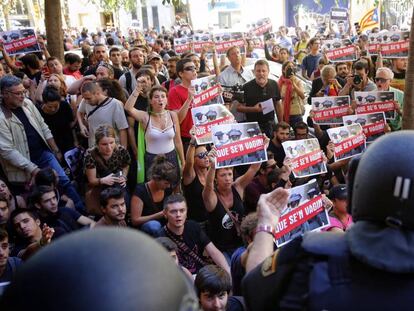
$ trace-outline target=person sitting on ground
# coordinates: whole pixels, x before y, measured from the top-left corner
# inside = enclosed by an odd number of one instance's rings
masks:
[[[189,220],[187,222],[187,205],[184,196],[180,194],[173,194],[166,199],[164,203],[164,216],[167,220],[167,224],[162,228],[158,234],[160,236],[168,236],[177,246],[177,253],[180,264],[187,268],[192,274],[197,274],[200,269],[207,264],[204,256],[203,255],[204,252],[219,266],[228,272],[230,271],[229,267],[223,255],[209,239],[205,233],[196,222]]]
[[[83,216],[75,210],[64,207],[59,209],[58,202],[54,189],[49,186],[36,186],[30,196],[30,203],[37,209],[42,223],[46,223],[47,225],[55,230],[54,238],[57,238],[63,235],[79,229],[85,226],[92,226],[96,223],[88,217]]]
[[[199,299],[201,310],[206,311],[214,311],[237,310],[244,310],[243,306],[244,302],[242,297],[230,297],[231,285],[231,279],[229,274],[223,269],[214,265],[207,265],[200,270],[195,279],[194,285]]]
[[[326,231],[337,232],[342,232],[347,230],[353,223],[352,216],[348,213],[347,208],[348,203],[347,200],[348,197],[347,186],[343,184],[339,184],[332,187],[329,193],[329,199],[332,201],[333,205],[332,209],[329,213],[330,225],[322,230]]]
[[[103,216],[96,224],[95,227],[104,226],[113,226],[126,227],[127,225],[125,221],[126,210],[125,197],[124,190],[118,187],[110,187],[103,190],[100,195],[100,203]]]
[[[54,234],[54,229],[45,224],[41,228],[41,222],[35,210],[18,208],[11,213],[10,222],[13,228],[13,232],[15,237],[14,246],[12,250],[12,255],[26,260],[41,248],[44,246],[49,244]]]
[[[0,229],[0,284],[4,282],[11,282],[15,273],[18,268],[22,263],[21,259],[17,257],[9,257],[10,252],[9,245],[9,236],[6,230]]]
[[[171,189],[171,185],[176,183],[177,181],[176,167],[167,160],[165,156],[159,155],[154,160],[152,165],[149,170],[149,181],[137,185],[134,193],[131,199],[131,218],[132,226],[137,227],[144,232],[152,236],[157,237],[160,229],[165,223],[163,208],[165,199],[172,193]]]
[[[100,125],[95,132],[95,139],[96,143],[95,147],[91,148],[86,151],[84,156],[85,172],[88,182],[88,191],[85,199],[88,212],[93,215],[102,215],[101,208],[99,202],[100,193],[103,188],[117,185],[122,188],[126,186],[128,171],[131,160],[128,151],[123,147],[115,142],[115,130],[109,125]]]

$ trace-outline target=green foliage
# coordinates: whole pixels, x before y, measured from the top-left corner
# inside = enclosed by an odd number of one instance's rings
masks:
[[[182,4],[182,1],[180,0],[162,0],[163,5],[172,5],[177,8],[178,7]]]
[[[93,3],[98,5],[103,8],[106,12],[110,12],[117,11],[121,8],[125,9],[128,13],[136,9],[136,1],[132,0],[89,0]]]

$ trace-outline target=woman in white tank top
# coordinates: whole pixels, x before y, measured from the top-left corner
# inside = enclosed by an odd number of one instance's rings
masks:
[[[142,91],[140,84],[138,83],[135,89],[126,102],[124,107],[128,114],[141,124],[145,131],[145,140],[146,146],[145,163],[146,171],[150,167],[155,156],[163,153],[169,161],[177,167],[177,173],[180,173],[178,159],[179,158],[182,168],[185,161],[183,147],[181,139],[179,121],[176,112],[166,110],[167,100],[167,91],[164,87],[158,86],[154,86],[149,93],[149,112],[137,110],[134,106],[136,99]]]

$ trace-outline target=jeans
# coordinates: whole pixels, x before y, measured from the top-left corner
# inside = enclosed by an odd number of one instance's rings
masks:
[[[44,168],[49,167],[56,171],[58,175],[59,181],[59,186],[63,189],[63,193],[67,195],[71,199],[73,200],[76,210],[84,215],[86,212],[85,206],[81,198],[74,187],[56,158],[50,151],[46,150],[41,154],[40,158],[36,159],[32,159],[32,162],[36,164],[40,168]]]
[[[162,226],[160,222],[155,220],[151,220],[141,225],[140,230],[150,235],[155,238],[158,237],[160,229],[162,228]]]

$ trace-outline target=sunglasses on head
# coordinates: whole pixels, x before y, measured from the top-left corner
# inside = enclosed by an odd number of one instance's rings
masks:
[[[384,83],[390,79],[380,78],[375,77],[375,82],[379,82]]]
[[[202,152],[196,155],[199,159],[203,159],[204,158],[208,155],[208,151],[204,151],[206,152]]]
[[[194,66],[190,66],[188,67],[184,67],[183,70],[186,71],[195,71],[196,69],[196,67]]]

